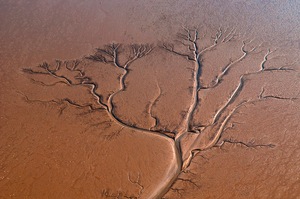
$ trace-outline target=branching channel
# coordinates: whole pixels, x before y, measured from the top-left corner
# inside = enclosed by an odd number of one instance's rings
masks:
[[[240,108],[250,103],[251,104],[265,100],[289,100],[293,101],[298,98],[272,95],[264,95],[265,91],[263,87],[257,99],[242,99],[238,100],[243,90],[248,79],[252,76],[270,72],[288,72],[294,70],[283,66],[278,68],[267,68],[266,64],[270,55],[273,51],[268,49],[263,58],[258,70],[254,72],[246,72],[240,75],[239,79],[232,91],[228,94],[228,98],[224,102],[215,112],[207,125],[193,125],[193,119],[196,109],[199,104],[199,93],[203,90],[208,90],[212,91],[221,84],[232,68],[258,49],[262,45],[258,45],[248,50],[245,49],[253,40],[244,40],[240,45],[241,56],[223,66],[219,74],[211,81],[206,85],[200,85],[202,74],[203,61],[202,56],[207,53],[218,48],[219,45],[228,43],[234,40],[236,36],[236,29],[226,30],[218,29],[212,38],[210,44],[202,47],[198,29],[189,29],[184,27],[183,32],[179,33],[176,41],[186,49],[184,52],[171,43],[164,43],[160,47],[168,52],[181,57],[194,64],[191,96],[187,110],[183,112],[183,118],[178,127],[174,132],[159,130],[159,118],[153,113],[153,109],[162,95],[162,91],[160,86],[157,81],[157,93],[149,103],[146,111],[153,120],[153,125],[149,127],[142,127],[124,122],[115,114],[115,109],[114,98],[122,92],[127,91],[126,78],[130,71],[130,65],[136,61],[150,54],[154,49],[153,45],[147,44],[133,44],[125,47],[120,44],[113,43],[102,48],[97,48],[95,53],[84,58],[93,62],[105,64],[116,68],[121,71],[117,90],[112,93],[104,100],[102,95],[97,92],[98,84],[85,74],[84,69],[79,66],[83,60],[77,60],[70,62],[56,61],[55,66],[51,66],[45,62],[38,66],[38,69],[24,68],[23,72],[29,75],[32,82],[42,86],[52,87],[60,84],[71,87],[77,87],[82,86],[87,88],[97,103],[96,106],[92,103],[87,103],[81,104],[69,98],[65,98],[58,100],[42,101],[44,100],[34,100],[22,93],[22,95],[27,102],[54,103],[58,105],[67,104],[79,108],[86,108],[90,111],[102,110],[106,112],[112,120],[121,126],[120,130],[111,135],[106,136],[106,140],[109,140],[116,136],[126,128],[161,136],[170,140],[173,146],[178,165],[181,169],[174,174],[174,176],[170,176],[169,181],[160,187],[156,196],[161,197],[170,190],[181,195],[183,190],[171,186],[177,181],[184,183],[188,183],[198,188],[198,185],[190,179],[179,177],[180,173],[185,172],[190,165],[194,156],[214,147],[221,147],[225,144],[237,145],[249,148],[273,148],[276,146],[272,143],[262,144],[255,144],[255,142],[243,142],[238,140],[228,139],[222,139],[222,135],[226,129],[231,118],[237,113]],[[109,190],[103,190],[102,195],[106,197],[112,197],[138,198],[142,197],[146,188],[141,183],[140,173],[135,179],[128,173],[128,181],[138,187],[139,191],[138,196],[129,196],[123,193],[112,194]],[[48,76],[54,78],[56,82],[46,83],[33,77],[35,76]],[[121,53],[129,49],[126,60],[121,59]],[[183,146],[184,139],[189,136],[191,137],[188,144]],[[61,72],[66,70],[68,74]]]

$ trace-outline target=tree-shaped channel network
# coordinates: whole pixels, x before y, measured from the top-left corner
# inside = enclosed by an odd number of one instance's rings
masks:
[[[267,147],[272,148],[277,146],[271,143],[258,143],[251,142],[247,143],[236,140],[222,139],[222,135],[233,115],[237,112],[239,108],[247,104],[268,100],[294,100],[295,98],[284,97],[273,95],[266,95],[263,86],[257,97],[246,100],[237,100],[245,86],[247,78],[264,73],[281,73],[294,71],[286,65],[276,68],[265,67],[269,56],[273,51],[269,49],[261,50],[261,45],[249,45],[254,41],[249,39],[241,40],[240,46],[241,56],[234,59],[229,58],[230,61],[226,64],[210,83],[206,84],[202,83],[202,56],[207,53],[211,52],[219,46],[234,41],[239,37],[236,33],[235,29],[229,30],[225,30],[219,29],[210,41],[212,42],[204,47],[200,44],[205,35],[201,35],[197,29],[192,29],[184,28],[174,43],[163,43],[157,46],[146,44],[123,45],[114,43],[107,45],[102,48],[97,48],[95,53],[85,57],[81,60],[71,61],[57,61],[55,66],[45,63],[40,64],[37,68],[24,68],[23,72],[29,75],[33,82],[49,86],[53,86],[57,84],[64,84],[70,86],[83,86],[88,87],[96,102],[97,106],[91,102],[83,104],[78,103],[71,99],[65,98],[58,101],[52,100],[57,103],[67,103],[73,106],[87,108],[91,111],[101,110],[106,112],[113,121],[119,124],[124,128],[129,128],[141,131],[145,133],[154,133],[169,138],[174,145],[180,158],[179,164],[181,171],[173,178],[167,189],[162,190],[161,196],[169,189],[176,180],[184,180],[193,183],[191,180],[178,178],[179,174],[187,169],[195,155],[216,146],[221,146],[225,143],[230,144],[238,144],[247,147]],[[191,97],[189,103],[188,109],[184,113],[181,122],[174,131],[157,128],[160,119],[152,114],[151,109],[159,98],[159,95],[149,107],[151,116],[156,123],[150,128],[143,127],[138,125],[131,124],[119,118],[115,111],[114,97],[127,89],[126,78],[129,73],[131,64],[138,60],[150,54],[154,48],[161,48],[171,54],[185,58],[188,62],[192,62],[194,66],[192,73]],[[200,103],[199,98],[201,91],[213,90],[223,83],[223,78],[229,74],[230,70],[252,53],[261,53],[265,53],[261,62],[260,66],[256,66],[257,70],[241,74],[234,90],[228,92],[228,97],[224,103],[215,112],[209,123],[204,125],[194,125],[193,120],[196,110]],[[110,94],[106,100],[97,90],[100,85],[85,74],[84,68],[79,67],[80,63],[85,60],[103,63],[111,67],[117,68],[121,73],[118,79],[119,83],[119,89]],[[54,83],[50,84],[35,79],[33,75],[41,75],[50,76],[58,81]],[[62,70],[74,74],[71,76],[63,73]],[[25,95],[27,100],[31,100]]]

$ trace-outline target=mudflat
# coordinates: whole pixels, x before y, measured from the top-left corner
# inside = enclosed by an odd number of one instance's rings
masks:
[[[188,198],[296,198],[300,196],[299,162],[300,158],[300,65],[299,61],[300,49],[300,3],[289,1],[260,1],[232,0],[224,2],[191,0],[187,1],[136,1],[132,0],[88,1],[16,1],[0,1],[0,82],[0,198]]]

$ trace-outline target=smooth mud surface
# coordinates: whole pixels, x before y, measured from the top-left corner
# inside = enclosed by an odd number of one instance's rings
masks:
[[[205,198],[299,198],[300,194],[300,146],[300,23],[300,4],[295,1],[258,1],[235,0],[225,1],[143,1],[126,0],[122,1],[60,1],[15,1],[0,1],[0,83],[0,198],[139,198],[150,199],[163,198],[167,199],[180,198],[192,199]]]

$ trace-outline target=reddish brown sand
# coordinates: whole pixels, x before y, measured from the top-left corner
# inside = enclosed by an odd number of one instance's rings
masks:
[[[113,0],[69,1],[54,0],[38,1],[14,1],[0,1],[0,82],[0,198],[188,198],[300,198],[300,147],[300,65],[299,61],[300,49],[300,3],[278,0],[271,3],[264,1],[231,0],[226,2],[198,0],[180,1]]]

